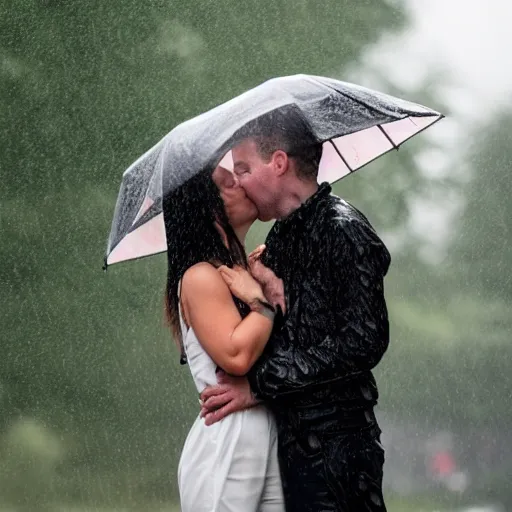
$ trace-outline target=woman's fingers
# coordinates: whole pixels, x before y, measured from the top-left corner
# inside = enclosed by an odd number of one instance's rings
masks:
[[[234,271],[228,267],[223,265],[218,268],[218,270],[221,275],[226,283],[228,284],[232,283],[233,279],[233,275]]]
[[[236,268],[233,269],[228,267],[224,265],[223,265],[218,268],[218,269],[221,274],[227,275],[233,277],[237,274],[238,270],[237,272]]]
[[[251,260],[255,260],[259,259],[266,248],[267,247],[263,244],[261,244],[249,254],[248,259]]]
[[[260,245],[256,247],[255,252],[258,252],[260,254],[266,249],[266,245],[264,244],[260,244]]]

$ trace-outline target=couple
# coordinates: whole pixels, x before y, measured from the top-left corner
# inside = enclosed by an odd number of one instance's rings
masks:
[[[365,217],[349,204],[331,194],[329,184],[316,184],[322,145],[312,142],[302,124],[274,115],[261,118],[250,127],[250,135],[233,148],[234,175],[220,167],[200,174],[163,199],[169,262],[167,294],[168,315],[202,400],[202,408],[184,444],[178,474],[182,512],[221,511],[258,512],[385,511],[382,490],[383,449],[379,441],[380,431],[373,412],[378,396],[372,371],[388,347],[389,331],[382,281],[390,264],[390,255]],[[277,218],[264,247],[245,257],[244,238],[256,218],[265,221]]]

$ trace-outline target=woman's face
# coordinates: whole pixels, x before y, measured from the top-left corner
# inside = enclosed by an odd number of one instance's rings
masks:
[[[244,190],[240,185],[235,175],[225,168],[218,166],[214,171],[212,175],[213,180],[219,190],[229,222],[234,229],[244,226],[250,225],[258,218],[258,212],[256,206],[247,196]]]

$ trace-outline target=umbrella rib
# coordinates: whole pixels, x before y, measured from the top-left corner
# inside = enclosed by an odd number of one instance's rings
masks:
[[[399,148],[399,146],[394,143],[394,142],[389,135],[380,124],[378,125],[377,125],[380,130],[391,144],[392,145],[394,149],[398,150]]]
[[[354,172],[354,170],[350,167],[348,163],[339,150],[332,140],[331,138],[329,141],[332,145],[339,156],[348,169],[350,173]]]

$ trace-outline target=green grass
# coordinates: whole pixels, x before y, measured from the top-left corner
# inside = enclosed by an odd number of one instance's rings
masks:
[[[386,507],[388,512],[447,512],[448,509],[445,509],[439,506],[439,504],[430,502],[413,500],[413,499],[394,497],[386,499]]]

